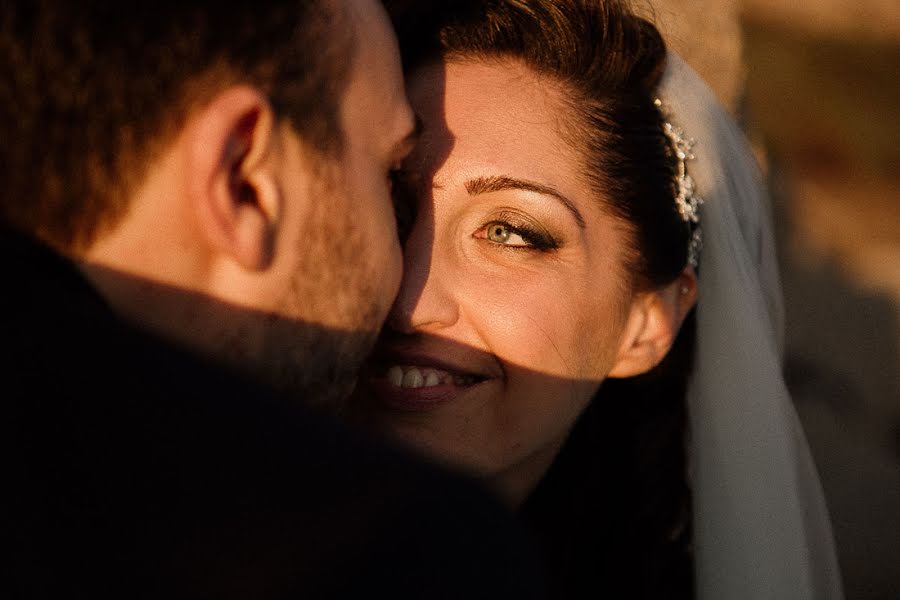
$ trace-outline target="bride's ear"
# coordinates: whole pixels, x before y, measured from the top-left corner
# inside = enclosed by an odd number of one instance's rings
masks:
[[[687,267],[675,281],[663,287],[637,295],[632,303],[614,365],[607,377],[620,378],[631,377],[648,372],[661,362],[672,346],[685,318],[697,300],[697,278],[693,267]]]

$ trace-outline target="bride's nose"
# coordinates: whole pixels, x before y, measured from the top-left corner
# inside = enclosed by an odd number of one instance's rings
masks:
[[[404,270],[399,292],[388,317],[388,325],[397,332],[409,334],[426,331],[433,331],[453,325],[459,318],[458,303],[451,285],[452,277],[448,263],[439,246],[434,243],[435,238],[430,227],[424,227],[422,223],[416,223],[404,245]]]

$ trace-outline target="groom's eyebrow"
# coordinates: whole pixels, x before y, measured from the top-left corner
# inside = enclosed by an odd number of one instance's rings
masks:
[[[573,215],[577,223],[583,230],[587,227],[583,216],[574,203],[559,191],[552,187],[532,181],[505,176],[494,176],[476,177],[465,182],[465,187],[470,196],[508,190],[520,190],[532,192],[551,197],[563,204]]]

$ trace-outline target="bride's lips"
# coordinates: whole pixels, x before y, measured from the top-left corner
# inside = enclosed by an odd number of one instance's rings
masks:
[[[367,369],[365,378],[375,401],[388,408],[411,411],[427,410],[451,401],[472,389],[492,380],[497,379],[499,375],[479,357],[471,356],[448,359],[439,351],[411,351],[383,350],[375,356]]]

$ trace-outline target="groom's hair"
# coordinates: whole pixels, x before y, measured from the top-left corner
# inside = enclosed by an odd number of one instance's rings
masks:
[[[0,167],[0,222],[38,237],[61,250],[77,253],[89,247],[99,233],[115,224],[128,208],[128,197],[142,181],[151,162],[180,131],[191,112],[231,84],[248,84],[266,93],[277,116],[287,121],[310,146],[325,154],[337,155],[343,140],[339,109],[355,52],[353,27],[342,3],[337,0],[235,0],[225,3],[208,0],[168,0],[124,2],[120,0],[35,0],[31,2],[4,2],[0,11]]]

